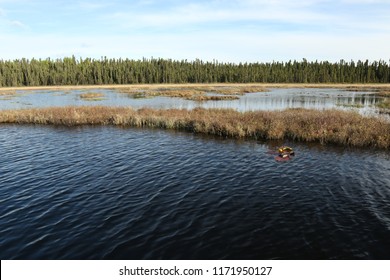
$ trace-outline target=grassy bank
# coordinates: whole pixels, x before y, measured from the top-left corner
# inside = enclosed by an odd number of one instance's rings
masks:
[[[299,141],[311,141],[361,147],[373,147],[390,149],[390,123],[374,117],[363,117],[357,113],[334,110],[328,110],[320,111],[316,110],[294,109],[273,112],[261,111],[241,113],[233,110],[219,109],[199,109],[189,110],[171,109],[167,110],[120,108],[113,107],[90,106],[86,107],[67,107],[0,111],[0,123],[39,124],[64,125],[68,126],[83,125],[121,125],[125,126],[173,129],[227,137],[259,139],[289,139]]]

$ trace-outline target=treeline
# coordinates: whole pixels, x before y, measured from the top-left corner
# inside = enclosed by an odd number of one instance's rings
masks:
[[[305,59],[298,61],[263,63],[222,63],[217,61],[209,62],[200,60],[190,61],[185,60],[155,59],[156,58],[139,60],[125,59],[109,59],[105,57],[97,60],[89,58],[77,60],[74,56],[61,59],[40,59],[0,60],[0,87],[23,86],[79,85],[125,84],[172,83],[314,83],[390,83],[390,65],[383,60],[371,62],[367,61],[347,62],[342,60],[337,63],[322,61],[309,62]]]

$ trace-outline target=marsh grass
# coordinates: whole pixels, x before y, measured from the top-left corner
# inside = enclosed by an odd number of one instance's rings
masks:
[[[127,93],[127,95],[131,98],[137,99],[150,98],[149,96],[144,93],[146,92],[143,92],[139,91],[141,92]]]
[[[370,92],[375,93],[376,96],[380,96],[385,97],[390,96],[390,87],[388,86],[374,87],[376,86],[365,86],[359,85],[361,86],[348,86],[344,89],[347,91],[362,92]]]
[[[390,98],[385,98],[383,101],[377,104],[376,103],[376,107],[380,108],[381,109],[390,109]]]
[[[348,146],[365,147],[372,147],[390,149],[390,123],[380,118],[362,116],[357,113],[337,110],[322,110],[290,109],[283,111],[268,111],[240,112],[229,109],[207,109],[197,108],[193,110],[175,109],[161,110],[146,108],[136,110],[132,108],[96,106],[85,106],[81,107],[59,107],[34,109],[8,110],[0,111],[0,123],[37,124],[63,125],[67,126],[88,125],[112,125],[169,129],[179,130],[225,137],[257,139],[287,139],[298,141],[319,142],[323,144],[331,143]]]
[[[161,89],[154,92],[151,92],[151,94],[155,94],[157,96],[176,97],[183,98],[189,98],[196,95],[204,94],[205,92],[195,89]]]
[[[365,106],[361,104],[337,104],[337,106],[339,106],[349,108],[362,108]]]
[[[3,90],[5,91],[0,91],[0,96],[11,96],[16,95],[16,90]]]
[[[14,99],[17,95],[16,90],[8,90],[6,91],[0,91],[0,100],[10,100]]]
[[[195,95],[188,97],[185,99],[202,102],[203,101],[214,101],[231,100],[235,100],[239,99],[239,97],[235,95],[198,95]]]
[[[242,94],[249,93],[262,92],[266,92],[270,91],[265,87],[261,86],[254,86],[242,85],[244,86],[226,87],[215,87],[211,89],[211,92],[213,92],[221,94]]]
[[[359,86],[347,86],[346,88],[345,86],[345,91],[362,92],[378,92],[380,89],[376,87],[372,86],[367,86],[363,87]]]
[[[390,89],[381,89],[383,90],[379,90],[377,94],[378,96],[389,97],[390,97]]]
[[[14,96],[2,96],[1,98],[0,96],[0,100],[6,100],[4,101],[9,100],[13,100],[14,98]]]
[[[173,97],[182,98],[190,100],[202,101],[213,100],[229,100],[238,99],[237,95],[242,95],[246,93],[261,92],[268,91],[266,87],[262,86],[248,85],[228,85],[225,84],[221,85],[191,85],[176,87],[171,86],[167,87],[152,87],[144,86],[123,88],[117,89],[118,92],[127,94],[133,98],[149,98],[158,96]],[[236,97],[209,97],[205,95],[209,93],[213,93],[221,95],[233,95]]]
[[[103,100],[104,95],[103,93],[87,92],[88,93],[83,93],[79,95],[80,98],[84,100],[91,101],[96,101]]]

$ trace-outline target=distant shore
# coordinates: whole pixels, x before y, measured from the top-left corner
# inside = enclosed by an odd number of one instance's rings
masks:
[[[55,86],[37,86],[15,87],[0,87],[0,91],[25,90],[69,90],[92,89],[110,89],[133,88],[149,88],[153,89],[160,88],[185,88],[218,87],[243,87],[252,86],[268,88],[338,88],[377,89],[385,89],[390,90],[390,84],[376,83],[359,84],[319,83],[205,83],[183,84],[167,84],[126,84],[120,85],[116,84],[94,85],[77,85]]]

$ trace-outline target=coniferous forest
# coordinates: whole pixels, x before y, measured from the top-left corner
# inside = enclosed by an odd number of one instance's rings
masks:
[[[305,59],[297,61],[262,63],[223,63],[216,61],[211,62],[199,60],[191,61],[184,60],[158,59],[153,58],[140,60],[124,59],[109,59],[105,57],[100,59],[83,58],[77,59],[73,56],[55,60],[49,59],[40,59],[0,60],[0,87],[25,86],[83,85],[122,84],[182,83],[390,83],[390,64],[384,61],[352,61],[348,62],[341,60],[336,63],[321,61],[309,62]]]

